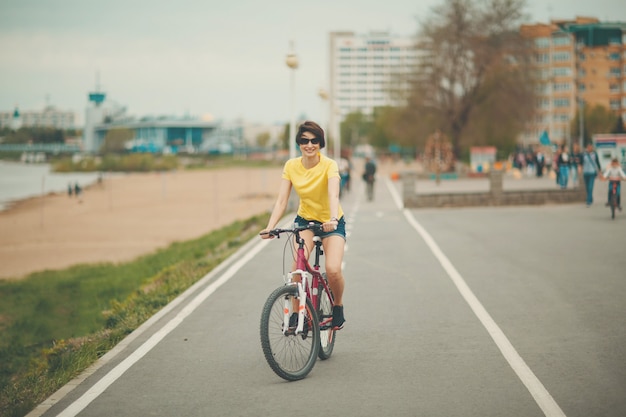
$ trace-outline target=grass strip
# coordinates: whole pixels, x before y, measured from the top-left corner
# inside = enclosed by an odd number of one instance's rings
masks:
[[[130,262],[117,264],[109,263],[80,265],[61,270],[36,272],[21,280],[0,280],[0,416],[21,417],[93,363],[154,314],[218,265],[254,236],[267,224],[268,213],[237,222],[194,240],[176,243]]]

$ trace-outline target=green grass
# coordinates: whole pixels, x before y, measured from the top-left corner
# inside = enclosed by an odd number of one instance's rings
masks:
[[[268,215],[264,214],[240,221],[194,240],[176,243],[130,262],[117,264],[108,263],[75,266],[64,270],[37,272],[21,280],[0,281],[0,415],[10,417],[24,416],[33,408],[104,354],[151,316],[225,259],[266,225]]]

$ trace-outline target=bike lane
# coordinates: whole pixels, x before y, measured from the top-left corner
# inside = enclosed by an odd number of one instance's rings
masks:
[[[286,239],[275,240],[269,243],[251,242],[241,252],[195,288],[132,340],[127,346],[52,407],[45,415],[117,416],[152,415],[224,415],[261,416],[303,407],[311,412],[351,416],[405,415],[488,416],[514,415],[539,416],[544,414],[502,355],[421,236],[415,232],[403,211],[398,208],[385,182],[377,181],[374,202],[365,201],[364,188],[357,184],[342,202],[347,217],[348,239],[345,260],[346,291],[345,300],[347,324],[339,333],[333,356],[328,361],[320,361],[305,380],[294,383],[285,382],[272,373],[263,357],[259,340],[259,317],[265,298],[280,284]]]

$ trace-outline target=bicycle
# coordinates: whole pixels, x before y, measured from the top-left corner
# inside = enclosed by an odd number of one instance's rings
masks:
[[[617,189],[619,184],[619,180],[609,180],[609,185],[610,189],[609,196],[609,204],[611,212],[611,218],[613,219],[615,218],[615,214],[616,208],[618,208],[619,207]]]
[[[321,231],[321,225],[311,223],[306,226],[296,226],[291,229],[270,229],[269,234],[278,238],[286,232],[295,238],[298,246],[296,252],[296,269],[285,276],[285,284],[272,292],[265,303],[262,311],[260,323],[260,338],[264,355],[271,369],[279,376],[288,381],[295,381],[305,378],[313,368],[318,357],[322,360],[329,359],[334,349],[336,328],[332,327],[332,316],[334,301],[325,273],[320,271],[320,257],[323,253],[321,238],[314,235],[315,254],[313,267],[305,256],[305,242],[299,233],[305,230]]]

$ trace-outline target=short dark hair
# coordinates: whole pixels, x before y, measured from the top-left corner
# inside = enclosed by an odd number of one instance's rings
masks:
[[[320,139],[320,149],[325,147],[325,139],[324,130],[316,123],[312,121],[304,121],[298,128],[295,139],[298,145],[298,140],[304,132],[309,132],[315,136],[315,138]]]

